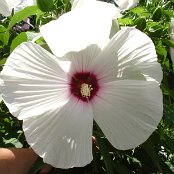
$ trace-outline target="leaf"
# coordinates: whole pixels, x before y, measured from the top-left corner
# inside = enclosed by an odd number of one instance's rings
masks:
[[[39,157],[36,161],[32,168],[31,169],[28,174],[37,174],[41,168],[42,168],[45,163],[43,162],[42,158]]]
[[[37,37],[41,36],[41,34],[40,33],[30,32],[29,31],[27,32],[26,33],[28,40],[29,41],[31,41]]]
[[[157,7],[154,12],[152,16],[152,19],[155,21],[160,21],[160,19],[162,15],[162,11],[161,7]]]
[[[167,51],[165,47],[161,45],[157,45],[156,48],[157,54],[163,56],[164,61],[165,60],[167,56]]]
[[[174,15],[173,11],[169,10],[165,10],[164,9],[163,14],[170,18],[173,17],[174,17]]]
[[[103,157],[103,158],[107,171],[108,174],[114,174],[113,161],[111,158],[111,157],[109,153],[109,148],[107,144],[106,143],[105,139],[100,136],[96,133],[95,134],[96,139],[98,146],[99,144],[99,147],[101,154]],[[98,131],[100,131],[99,127],[97,125]]]
[[[6,28],[2,25],[0,25],[0,40],[3,44],[4,40],[4,35],[6,31]]]
[[[163,119],[167,127],[168,126],[169,126],[173,124],[174,122],[174,104],[169,104],[171,105],[164,105],[164,115]]]
[[[162,41],[170,47],[173,47],[174,49],[174,42],[173,42],[170,40],[166,39],[162,39]]]
[[[136,28],[142,31],[146,28],[146,22],[145,18],[139,18],[135,20],[134,25],[136,25]]]
[[[133,172],[128,169],[127,168],[127,167],[122,164],[118,163],[114,163],[114,167],[118,174],[135,174]]]
[[[8,58],[4,58],[0,60],[0,64],[1,66],[4,65],[7,59]]]
[[[133,21],[129,18],[119,18],[118,20],[120,24],[121,22],[121,25],[133,25]]]
[[[150,140],[152,139],[148,139],[145,143],[141,145],[142,147],[150,157],[152,161],[156,166],[160,172],[162,172],[159,162],[158,156],[156,152],[152,141]]]
[[[16,47],[22,43],[27,41],[31,41],[36,37],[40,35],[40,33],[28,32],[23,32],[21,33],[13,40],[11,45],[10,52],[12,52]]]
[[[150,12],[149,14],[148,11],[143,7],[136,7],[132,9],[131,10],[131,11],[139,16],[144,17],[142,16],[146,17],[149,17],[150,16]]]
[[[169,137],[168,135],[164,135],[165,143],[166,143],[165,146],[170,149],[170,150],[173,155],[174,151],[174,138]]]
[[[54,0],[36,0],[38,8],[44,12],[47,12],[53,9],[54,4]]]
[[[10,52],[12,52],[17,46],[23,42],[27,41],[27,36],[25,32],[20,33],[14,40],[13,40],[11,45]]]
[[[3,140],[5,144],[11,144],[15,146],[17,148],[22,148],[23,146],[19,141],[19,140],[15,138],[11,138],[8,140],[5,139]]]
[[[163,30],[163,26],[161,25],[159,24],[161,23],[154,22],[149,24],[147,25],[149,25],[148,30],[149,28],[149,33],[151,37],[158,37],[159,38],[162,34]]]
[[[170,8],[171,4],[171,2],[169,1],[167,2],[166,0],[166,3],[161,7],[165,10],[166,10]]]
[[[162,160],[161,158],[160,163],[160,164],[163,170],[163,174],[173,174],[173,173],[169,166],[163,161]]]
[[[40,13],[40,11],[37,6],[31,6],[24,8],[24,9],[14,14],[14,16],[12,17],[7,29],[5,36],[5,44],[7,45],[9,37],[9,30],[17,23],[25,19],[30,16],[34,15],[38,13]]]

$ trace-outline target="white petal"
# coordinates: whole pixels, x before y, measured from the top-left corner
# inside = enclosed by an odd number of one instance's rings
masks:
[[[118,78],[127,79],[139,79],[139,77],[135,76],[135,72],[139,72],[146,78],[151,80],[155,79],[156,81],[161,82],[162,76],[162,72],[160,64],[157,61],[157,57],[154,45],[151,39],[145,34],[138,30],[134,28],[128,28],[124,27],[111,39],[115,39],[117,42],[117,46],[116,44],[115,50],[118,54],[118,72],[117,76]]]
[[[3,101],[1,92],[0,95],[0,103]]]
[[[119,78],[122,79],[147,80],[151,81],[155,79],[156,81],[160,82],[162,78],[162,72],[161,67],[157,60],[156,52],[153,43],[149,37],[140,31],[134,28],[123,28],[114,35],[106,46],[99,54],[96,58],[91,61],[90,71],[97,75],[100,84],[113,81]]]
[[[115,0],[115,1],[119,7],[120,9],[125,10],[130,9],[136,6],[139,1],[140,0]]]
[[[86,165],[92,161],[92,127],[93,123],[92,110],[91,106],[87,104],[82,102],[82,103],[76,100],[70,100],[70,102],[60,109],[53,111],[49,111],[41,116],[33,117],[28,118],[24,120],[23,126],[25,134],[27,141],[38,155],[42,157],[45,162],[55,167],[60,168],[82,167]]]
[[[112,25],[110,33],[110,38],[111,38],[120,30],[119,26],[120,28],[118,20],[116,18],[112,20]],[[120,17],[121,17],[121,16],[120,15]]]
[[[5,16],[10,16],[13,8],[14,8],[16,3],[18,3],[18,0],[13,0],[15,1],[9,0],[1,0],[0,5],[0,13]]]
[[[70,1],[72,5],[71,10],[76,9],[74,8],[79,8],[85,4],[85,3],[89,3],[89,1],[94,1],[92,3],[96,1],[97,0],[70,0]]]
[[[19,4],[15,6],[14,10],[16,11],[14,12],[17,12],[23,9],[28,6],[31,6],[36,4],[36,0],[18,0],[20,3]]]
[[[171,19],[170,28],[170,39],[173,43],[174,41],[174,18]],[[171,59],[174,65],[174,48],[171,47],[170,49],[170,53]]]
[[[114,147],[118,149],[124,150],[134,148],[144,142],[151,134],[156,128],[163,114],[162,93],[156,81],[150,82],[146,81],[130,80],[122,80],[108,83],[103,86],[101,91],[98,97],[97,96],[94,102],[93,101],[94,118],[103,132]]]
[[[123,28],[116,33],[114,37],[112,37],[108,44],[92,62],[91,71],[95,73],[102,84],[103,83],[116,80],[117,78],[128,79],[143,80],[147,79],[154,78],[159,82],[161,81],[162,77],[162,72],[161,67],[157,60],[155,49],[153,44],[149,37],[145,35],[145,34],[134,28]]]
[[[12,11],[13,8],[15,12],[19,11],[28,6],[34,5],[36,3],[35,0],[1,0],[0,5],[0,13],[4,15],[5,16],[10,16]]]
[[[99,47],[103,47],[109,39],[109,36],[112,23],[112,18],[118,14],[118,9],[112,4],[91,0],[87,1],[83,1],[86,2],[78,8],[73,9],[72,11],[63,15],[56,20],[52,21],[45,25],[40,28],[41,33],[48,44],[52,51],[56,56],[61,57],[69,52],[73,51],[77,52],[87,47],[92,44],[96,44]]]
[[[103,50],[99,52],[98,56],[94,59],[94,58],[92,59],[90,67],[89,66],[89,71],[94,73],[97,77],[99,81],[100,84],[107,82],[116,80],[117,76],[118,64],[118,52],[116,51],[115,50],[118,44],[116,39],[111,39],[110,41]]]
[[[170,27],[170,32],[173,33],[174,36],[174,18],[171,18]]]
[[[68,70],[70,76],[75,73],[80,72],[90,72],[92,64],[96,58],[99,53],[100,55],[101,49],[99,48],[95,45],[91,45],[86,48],[78,52],[70,52],[64,56],[62,60],[67,60],[65,61],[71,62],[71,66],[69,70],[69,72]]]
[[[172,61],[174,66],[174,48],[170,48],[170,53],[171,59]]]
[[[118,9],[116,9],[118,13],[117,14],[115,17],[114,19],[113,17],[112,24],[110,34],[110,39],[114,34],[115,36],[115,34],[119,29],[119,24],[117,20],[117,18],[120,18],[122,16],[119,10],[118,12]],[[81,8],[81,6],[86,5],[88,5],[89,4],[89,1],[91,1],[90,3],[93,3],[94,4],[96,0],[71,0],[70,3],[71,1],[72,6],[71,10],[79,8]],[[111,8],[114,8],[112,5]]]
[[[38,45],[31,42],[29,42],[21,45],[14,50],[14,51],[9,57],[0,75],[1,79],[1,88],[2,96],[7,106],[12,114],[20,119],[39,114],[46,111],[47,109],[54,108],[56,105],[57,108],[65,104],[67,101],[69,93],[68,88],[67,76],[64,71],[60,68],[59,64],[58,59]]]

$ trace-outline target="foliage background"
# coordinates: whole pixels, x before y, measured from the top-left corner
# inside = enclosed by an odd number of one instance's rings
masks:
[[[163,80],[161,86],[163,92],[164,108],[164,113],[163,118],[158,126],[158,128],[145,143],[132,150],[124,151],[120,151],[112,147],[102,133],[96,124],[94,122],[94,135],[96,139],[93,143],[93,151],[94,159],[92,163],[82,168],[76,168],[65,170],[59,169],[55,169],[50,173],[69,174],[102,174],[106,173],[113,174],[174,174],[174,67],[171,60],[169,49],[169,47],[174,47],[174,42],[171,42],[169,38],[169,25],[172,17],[174,17],[174,0],[140,0],[138,6],[130,10],[125,11],[120,19],[118,19],[120,26],[134,26],[151,37],[155,45],[159,63],[161,64],[163,71]],[[14,48],[23,42],[31,40],[39,35],[39,27],[44,24],[58,17],[65,12],[69,11],[71,7],[69,0],[51,0],[47,1],[47,8],[42,4],[43,0],[38,0],[38,7],[34,6],[25,8],[25,9],[7,18],[0,15],[0,68],[1,70],[7,58]],[[17,148],[28,147],[25,137],[22,130],[22,123],[16,119],[11,115],[3,102],[1,100],[0,107],[0,147],[15,147]],[[36,162],[36,163],[30,174],[35,174],[43,164],[42,160]],[[29,17],[30,19],[30,28],[27,30],[23,29],[24,21],[22,21]],[[43,38],[40,38],[35,41],[44,47],[44,48],[49,49]],[[110,0],[109,3],[113,2]]]

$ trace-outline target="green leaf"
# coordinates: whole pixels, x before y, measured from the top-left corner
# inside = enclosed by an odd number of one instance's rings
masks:
[[[162,41],[170,47],[173,47],[174,49],[174,42],[173,42],[170,40],[166,39],[162,39]]]
[[[23,42],[26,42],[27,40],[27,34],[24,32],[21,33],[13,40],[11,45],[10,52],[11,52],[19,45]]]
[[[40,33],[30,32],[29,31],[27,32],[26,33],[28,40],[29,41],[31,41],[36,38],[40,36],[42,35]],[[38,38],[38,39],[39,39],[40,38]]]
[[[136,25],[136,29],[137,28],[142,31],[146,28],[146,22],[145,18],[137,18],[139,19],[135,20],[134,25]]]
[[[37,174],[41,168],[42,168],[45,163],[43,162],[42,158],[39,157],[31,169],[28,174]]]
[[[160,172],[162,172],[159,162],[158,155],[155,150],[153,143],[151,140],[152,139],[148,139],[145,143],[141,145],[142,147],[150,157],[152,161],[156,166]]]
[[[164,105],[164,115],[163,119],[165,122],[166,126],[172,125],[174,122],[174,104],[169,104],[171,105]]]
[[[27,7],[20,11],[14,14],[14,16],[12,17],[7,29],[5,36],[5,44],[9,43],[8,42],[9,36],[9,30],[17,23],[25,19],[30,16],[34,15],[38,13],[40,13],[40,11],[37,6],[30,6],[28,7]]]
[[[156,51],[158,55],[159,61],[160,59],[162,64],[163,62],[163,64],[167,62],[169,60],[165,58],[167,58],[167,52],[166,47],[165,47],[161,44],[160,44],[156,46]]]
[[[54,0],[35,0],[37,1],[37,5],[40,10],[44,12],[47,12],[53,9],[54,4]]]
[[[171,4],[171,2],[169,1],[167,2],[166,0],[167,3],[162,6],[164,10],[165,9],[166,10],[170,8]]]
[[[173,172],[170,168],[164,161],[162,161],[162,159],[160,160],[161,162],[160,163],[164,172],[162,174],[173,174]],[[160,173],[161,174],[161,173]]]
[[[133,21],[129,18],[119,18],[118,20],[121,25],[133,25]]]
[[[0,64],[1,66],[4,65],[7,59],[8,58],[4,58],[0,60]]]
[[[114,163],[114,167],[118,174],[135,174],[133,172],[126,168],[126,166],[122,164],[118,163]]]
[[[96,140],[98,145],[99,145],[99,147],[101,154],[103,157],[103,158],[107,171],[108,174],[114,174],[113,161],[111,158],[109,151],[109,147],[106,140],[104,139],[106,138],[102,138],[99,134],[95,133]],[[100,128],[96,125],[96,126],[98,130],[98,132],[100,132]]]
[[[22,43],[27,41],[31,41],[36,37],[40,35],[40,33],[28,32],[23,32],[21,33],[13,40],[11,45],[10,52],[12,52],[16,47]]]
[[[131,10],[131,11],[139,16],[144,17],[142,16],[146,17],[149,17],[150,16],[150,12],[149,14],[148,11],[143,7],[136,7],[132,9]]]
[[[162,15],[162,11],[161,7],[157,7],[154,12],[152,16],[152,19],[155,21],[160,21],[160,19]]]
[[[6,31],[6,28],[2,25],[0,25],[0,40],[3,44],[4,42],[4,35]]]
[[[149,31],[150,36],[153,37],[158,37],[159,38],[161,36],[164,29],[164,28],[163,24],[162,26],[160,22],[148,22],[147,24],[147,28]]]
[[[11,138],[8,140],[5,139],[3,140],[5,144],[11,144],[15,146],[17,148],[22,148],[23,146],[19,141],[19,140],[15,138]]]
[[[106,144],[106,143],[103,138],[102,138],[98,136],[96,136],[96,139],[100,149],[100,151],[103,157],[104,161],[107,171],[108,174],[114,174],[114,170],[113,166],[112,162],[113,163],[109,153],[109,149],[107,145]]]
[[[170,18],[174,17],[174,15],[173,11],[169,10],[163,10],[163,14]]]

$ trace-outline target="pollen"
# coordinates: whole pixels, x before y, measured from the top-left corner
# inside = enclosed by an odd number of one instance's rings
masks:
[[[75,97],[84,102],[88,102],[92,100],[97,94],[97,93],[99,90],[98,80],[96,75],[90,72],[78,72],[74,74],[73,74],[69,84],[70,94]]]
[[[82,84],[81,85],[80,91],[82,96],[82,97],[87,98],[89,98],[91,96],[91,92],[93,89],[91,85],[84,83]]]

